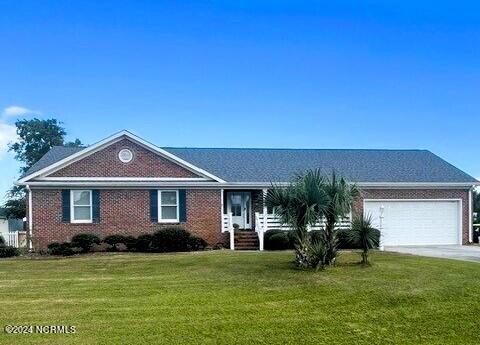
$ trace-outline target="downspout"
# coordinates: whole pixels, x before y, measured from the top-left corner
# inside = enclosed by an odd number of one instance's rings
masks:
[[[383,242],[383,228],[384,210],[384,206],[383,203],[380,207],[379,223],[380,237],[379,242],[380,240],[380,245],[379,247],[380,251],[384,251],[385,250]]]
[[[472,206],[473,200],[473,194],[474,186],[472,186],[469,191],[469,225],[468,242],[471,243],[473,242],[473,204]]]
[[[29,234],[28,239],[28,245],[29,251],[33,251],[32,231],[33,227],[32,221],[33,223],[33,218],[32,213],[33,215],[32,206],[32,190],[31,190],[29,185],[25,185],[28,192],[28,230]]]

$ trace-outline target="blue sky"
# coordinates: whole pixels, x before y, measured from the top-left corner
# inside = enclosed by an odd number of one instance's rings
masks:
[[[0,135],[0,191],[2,195],[17,175],[18,165],[5,150],[5,142],[12,138],[12,124],[18,117],[54,117],[62,121],[71,139],[77,137],[86,143],[93,143],[121,129],[127,129],[161,146],[368,148],[416,148],[429,149],[476,177],[480,176],[477,126],[480,110],[480,27],[478,2],[400,1],[194,1],[62,1],[0,1]]]

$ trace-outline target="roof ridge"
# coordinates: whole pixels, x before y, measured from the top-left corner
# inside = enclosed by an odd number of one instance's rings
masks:
[[[389,149],[359,148],[277,148],[267,147],[263,148],[259,147],[206,147],[179,147],[165,146],[161,149],[182,149],[205,150],[273,150],[284,151],[289,150],[296,151],[389,151],[418,152],[432,152],[427,149]]]
[[[64,148],[81,149],[88,147],[86,146],[77,146],[61,145],[54,145],[50,148]]]

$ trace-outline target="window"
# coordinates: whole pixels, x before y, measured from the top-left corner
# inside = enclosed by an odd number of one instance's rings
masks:
[[[178,203],[179,201],[178,194],[178,190],[164,190],[158,191],[159,203],[158,211],[159,213],[158,217],[159,222],[179,222],[179,207]]]
[[[71,223],[92,223],[92,190],[71,190]]]

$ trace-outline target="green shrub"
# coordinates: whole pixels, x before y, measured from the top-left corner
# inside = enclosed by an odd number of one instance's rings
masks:
[[[10,246],[0,245],[0,258],[5,258],[17,256],[19,255],[19,251],[17,248]]]
[[[153,235],[149,234],[143,234],[139,236],[138,237],[134,246],[135,246],[136,251],[141,252],[150,252],[152,243]]]
[[[5,246],[6,242],[5,244],[5,240],[0,234],[0,246]]]
[[[267,250],[279,250],[294,249],[294,231],[275,230],[270,230],[264,233],[264,248]]]
[[[359,244],[351,241],[349,234],[350,229],[341,229],[337,231],[337,248],[340,249],[360,249],[360,248]],[[312,240],[319,240],[322,230],[315,230],[310,232],[310,233]]]
[[[115,235],[110,235],[104,238],[103,242],[108,244],[109,245],[110,245],[109,251],[119,251],[119,245],[124,244],[122,245],[126,246],[127,237],[123,235],[117,234],[113,234]]]
[[[269,237],[269,241],[265,242],[265,249],[268,250],[281,250],[292,249],[290,245],[290,242],[287,234],[279,233],[278,233]]]
[[[167,228],[161,229],[155,232],[153,235],[151,246],[151,251],[156,252],[182,252],[189,251],[189,242],[191,235],[188,231],[180,227],[169,227]]]
[[[72,244],[67,242],[60,243],[56,242],[52,242],[54,243],[50,243],[47,247],[48,249],[48,253],[51,255],[70,256],[75,254],[75,250],[72,248]]]
[[[265,242],[269,241],[269,238],[274,235],[280,233],[282,233],[287,232],[282,230],[276,229],[271,229],[273,230],[269,230],[264,233],[264,240]]]
[[[204,250],[206,248],[207,244],[207,242],[202,238],[197,236],[191,235],[190,240],[189,238],[188,246],[189,250],[194,251]]]
[[[126,247],[127,251],[132,252],[137,250],[137,241],[138,241],[135,237],[131,236],[127,236],[125,237],[125,241],[124,243]]]
[[[85,233],[86,234],[78,234],[73,236],[71,240],[71,247],[76,247],[80,248],[82,253],[85,253],[90,252],[94,244],[100,244],[100,239],[97,235]]]

